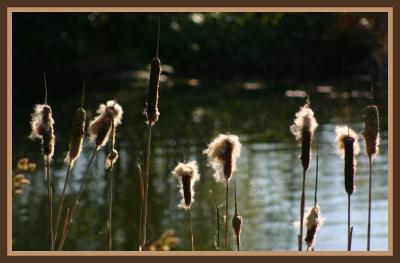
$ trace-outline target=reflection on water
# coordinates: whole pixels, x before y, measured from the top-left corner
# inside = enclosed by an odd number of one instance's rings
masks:
[[[189,89],[181,88],[162,90],[160,105],[161,118],[154,129],[151,164],[151,178],[149,208],[149,240],[155,240],[166,230],[175,229],[182,242],[176,249],[185,250],[189,248],[186,213],[177,207],[180,198],[176,179],[171,176],[171,169],[184,158],[198,161],[202,180],[196,186],[195,202],[192,206],[192,218],[196,250],[214,250],[215,212],[210,190],[216,192],[219,203],[224,203],[224,185],[215,183],[202,151],[210,140],[220,132],[231,132],[239,135],[243,145],[242,154],[238,162],[238,172],[233,176],[237,181],[239,210],[245,221],[242,236],[242,250],[296,250],[298,230],[293,227],[293,222],[298,220],[302,169],[298,158],[300,150],[288,128],[304,99],[285,97],[284,93],[246,90],[240,89],[227,93],[222,86],[221,91],[198,88]],[[336,154],[334,144],[334,124],[347,123],[347,114],[351,115],[351,125],[359,134],[363,129],[362,119],[363,109],[369,101],[332,98],[325,94],[314,94],[311,99],[320,125],[315,138],[319,145],[319,182],[318,199],[325,222],[317,236],[317,250],[345,250],[347,234],[347,196],[344,189],[343,162]],[[139,199],[139,181],[134,164],[140,158],[145,128],[142,113],[146,91],[137,89],[127,90],[120,101],[125,113],[117,138],[120,159],[116,166],[113,210],[114,246],[116,250],[136,250],[138,245]],[[65,247],[69,250],[105,250],[107,242],[106,228],[107,208],[107,180],[104,168],[105,151],[101,150],[97,156],[91,171],[90,183],[83,195]],[[14,198],[13,209],[13,249],[18,250],[48,250],[47,231],[47,196],[44,179],[40,171],[30,176],[32,183],[21,197]],[[387,107],[384,101],[381,107],[382,129],[382,142],[379,154],[374,163],[372,221],[372,250],[388,250],[387,151]],[[55,196],[59,196],[65,174],[64,156],[66,152],[72,112],[79,100],[78,95],[65,99],[63,95],[52,99],[57,139],[56,152],[53,168],[56,183]],[[361,142],[362,150],[359,156],[356,177],[357,190],[352,196],[353,250],[366,250],[368,183],[368,162]],[[39,144],[26,139],[29,132],[28,122],[33,102],[14,97],[13,164],[21,157],[28,157],[41,165]],[[70,205],[74,193],[78,190],[81,177],[93,148],[85,140],[85,149],[75,166],[66,202]],[[310,206],[313,201],[315,170],[314,158],[306,181],[306,206]],[[93,115],[98,103],[110,98],[115,94],[91,93],[87,102],[88,116]],[[233,250],[233,232],[229,226],[231,245]],[[233,211],[233,195],[230,199],[232,217]]]

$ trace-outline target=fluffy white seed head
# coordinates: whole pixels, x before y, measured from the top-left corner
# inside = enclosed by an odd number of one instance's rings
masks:
[[[219,134],[208,146],[203,152],[203,153],[207,155],[209,164],[215,171],[213,175],[217,182],[224,182],[227,178],[229,181],[231,177],[229,173],[228,178],[224,171],[224,167],[229,164],[231,173],[232,175],[236,170],[236,161],[240,156],[241,148],[241,144],[239,140],[238,136],[229,134]]]
[[[345,139],[349,137],[353,138],[354,140],[353,147],[354,157],[358,154],[360,150],[358,140],[358,136],[355,131],[350,128],[346,126],[336,126],[335,130],[336,134],[336,141],[335,139],[337,146],[337,152],[341,158],[344,158],[345,150]]]
[[[182,198],[180,203],[178,207],[185,209],[189,209],[192,202],[194,202],[194,184],[200,179],[200,175],[198,171],[198,167],[196,161],[192,161],[187,163],[180,163],[176,166],[172,172],[173,176],[177,178],[179,183],[180,191]]]
[[[312,137],[315,130],[318,126],[318,124],[315,117],[314,118],[314,113],[312,109],[310,107],[308,103],[304,105],[303,105],[295,115],[294,123],[290,126],[290,130],[293,135],[295,136],[296,140],[300,140],[302,137],[303,131],[304,129],[310,132]]]

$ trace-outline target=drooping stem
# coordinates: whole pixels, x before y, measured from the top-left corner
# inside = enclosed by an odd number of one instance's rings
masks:
[[[67,220],[66,226],[62,236],[60,242],[58,249],[59,251],[63,249],[63,246],[68,233],[69,227],[72,221],[73,216],[79,201],[81,195],[86,185],[88,178],[88,174],[92,163],[99,147],[100,146],[96,146],[89,161],[86,169],[85,172],[81,181],[80,188],[76,196],[75,200],[68,216],[69,216],[69,220]]]
[[[215,206],[216,212],[216,216],[217,232],[217,249],[219,252],[220,248],[220,230],[219,213],[219,208],[215,197],[214,192],[211,191],[213,198]]]
[[[192,230],[191,215],[191,210],[190,208],[186,211],[188,211],[188,216],[189,232],[189,237],[191,244],[191,248],[193,252],[194,250],[193,234]]]
[[[229,198],[229,188],[228,179],[226,179],[226,204],[225,209],[226,207],[225,216],[225,251],[229,250],[228,249],[228,216]]]
[[[148,124],[147,141],[145,150],[144,167],[143,173],[145,185],[144,190],[144,196],[143,209],[141,227],[141,231],[142,237],[140,247],[141,250],[146,250],[146,234],[147,222],[148,200],[148,196],[149,174],[149,166],[150,156],[151,136],[152,124],[150,123]]]
[[[72,166],[71,164],[72,162],[71,158],[68,163],[68,165],[64,183],[63,190],[60,198],[60,203],[58,208],[56,221],[55,228],[55,232],[54,241],[53,239],[54,244],[54,246],[57,240],[59,223],[60,223],[61,215],[63,207],[65,196],[66,190],[68,183]]]
[[[52,180],[50,170],[50,162],[49,158],[45,158],[46,168],[45,166],[47,180],[48,182],[48,212],[49,222],[50,242],[50,247],[51,251],[54,251],[54,235],[53,222],[52,197]]]
[[[367,241],[367,251],[370,251],[370,247],[371,231],[371,214],[372,196],[372,160],[370,156],[369,159],[369,190],[368,209],[368,222]]]
[[[306,171],[307,170],[303,169],[303,173],[302,190],[301,198],[300,211],[300,231],[298,243],[298,250],[301,251],[302,251],[303,235],[303,226],[304,218],[305,200],[305,181]]]

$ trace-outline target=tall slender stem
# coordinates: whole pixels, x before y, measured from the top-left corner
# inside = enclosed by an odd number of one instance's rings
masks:
[[[220,248],[220,230],[219,213],[219,209],[215,196],[214,192],[211,191],[213,198],[215,206],[216,211],[216,215],[217,231],[217,249],[219,252]]]
[[[317,143],[316,154],[316,174],[315,187],[314,202],[314,206],[318,205],[317,204],[317,200],[318,202],[317,198],[318,184],[318,176],[319,160],[318,145]]]
[[[350,225],[351,223],[351,206],[350,195],[348,195],[348,229],[347,227],[348,233],[348,241],[347,250],[350,251],[351,251],[351,239],[352,239],[351,235],[352,233]]]
[[[370,247],[371,231],[371,214],[372,196],[372,160],[370,156],[369,159],[369,189],[368,208],[368,222],[367,241],[367,251],[370,251]]]
[[[302,251],[303,235],[303,226],[304,218],[305,200],[305,181],[306,171],[307,170],[303,169],[303,173],[302,190],[301,198],[300,211],[300,231],[298,243],[298,250],[301,251]]]
[[[49,158],[46,158],[45,161],[46,165],[45,169],[48,183],[48,211],[49,223],[50,231],[49,229],[50,235],[50,248],[53,252],[54,250],[54,238],[53,219],[52,200],[52,180],[50,170],[50,162]]]
[[[59,225],[62,211],[65,197],[66,190],[72,166],[71,163],[72,163],[71,158],[68,163],[68,166],[65,178],[63,189],[61,196],[60,204],[59,205],[57,215],[55,229],[55,234],[53,242],[54,242],[53,245],[54,246],[57,240],[58,230]]]
[[[226,179],[226,195],[225,218],[225,251],[229,250],[228,249],[228,216],[229,198],[229,188],[228,179]]]
[[[79,201],[81,195],[85,187],[88,177],[89,170],[92,163],[99,147],[100,146],[96,146],[93,152],[86,169],[83,177],[81,181],[80,188],[74,202],[69,214],[69,220],[68,220],[64,231],[59,244],[58,250],[62,250],[63,248],[64,243],[67,236],[70,224]]]
[[[112,159],[111,162],[109,169],[108,181],[109,186],[108,199],[109,204],[109,208],[108,233],[108,246],[110,252],[112,249],[112,210],[113,194],[112,189],[113,191],[113,172],[114,162]],[[115,142],[115,132],[114,119],[112,119],[112,129],[113,135],[111,138],[110,150],[110,154],[113,154],[114,150]]]
[[[191,244],[191,248],[193,252],[194,250],[193,234],[192,230],[191,215],[191,210],[190,208],[186,211],[188,211],[188,216],[189,232],[189,237]]]
[[[141,231],[142,236],[141,245],[141,250],[146,250],[146,241],[147,243],[146,234],[147,222],[148,200],[148,196],[149,174],[149,165],[150,157],[151,135],[152,125],[150,122],[148,125],[147,141],[145,151],[144,165],[144,169],[143,173],[145,181],[144,193],[143,212],[141,226],[142,230]]]

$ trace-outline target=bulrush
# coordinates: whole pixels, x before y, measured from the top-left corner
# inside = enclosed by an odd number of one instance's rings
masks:
[[[236,240],[237,250],[240,251],[240,239],[242,230],[243,220],[242,216],[239,215],[237,203],[236,188],[236,181],[234,181],[235,199],[235,213],[232,219],[232,225],[235,235]]]
[[[194,200],[194,193],[193,188],[195,183],[200,179],[200,175],[198,172],[198,167],[196,161],[185,163],[179,163],[174,169],[172,173],[179,181],[180,191],[182,198],[179,207],[187,210],[190,209],[191,205]]]
[[[65,162],[73,166],[73,165],[75,161],[79,156],[82,150],[84,135],[86,116],[86,110],[81,107],[76,110],[76,111],[73,124],[72,134],[69,146],[69,150],[65,159]]]
[[[69,211],[69,213],[67,216],[71,219],[65,221],[66,223],[63,230],[62,235],[60,242],[58,246],[58,250],[62,250],[69,228],[71,222],[75,211],[79,201],[81,195],[85,187],[90,167],[98,150],[105,145],[111,136],[113,138],[115,134],[114,127],[115,128],[121,124],[123,111],[121,106],[114,100],[109,100],[104,104],[100,104],[100,105],[97,111],[98,115],[91,121],[88,128],[91,142],[95,144],[94,150],[90,158],[83,176],[80,186],[79,190],[76,196],[72,207]]]
[[[350,213],[351,209],[350,196],[354,192],[355,188],[354,177],[356,169],[356,161],[355,156],[359,153],[358,136],[353,130],[348,127],[344,126],[336,126],[336,133],[337,151],[341,158],[344,158],[345,163],[344,168],[345,185],[345,189],[348,195],[348,245],[347,247],[348,251],[351,251],[351,247],[352,233],[353,227],[350,227],[351,217]]]
[[[314,116],[314,113],[310,106],[309,99],[306,104],[299,109],[295,116],[294,123],[290,126],[290,130],[295,137],[296,140],[301,141],[301,158],[303,169],[302,192],[301,196],[300,213],[300,233],[298,237],[298,250],[302,252],[303,228],[304,217],[305,197],[305,181],[306,171],[308,170],[311,158],[311,145],[313,138],[315,130],[318,126],[318,124]]]
[[[315,130],[318,126],[318,124],[314,116],[314,111],[310,108],[310,104],[308,101],[304,106],[303,105],[297,113],[296,113],[293,125],[290,126],[290,130],[295,137],[297,141],[301,141],[301,157],[303,168],[306,172],[309,166],[311,158],[311,145],[313,137]]]
[[[240,157],[241,145],[238,136],[234,135],[226,134],[220,134],[212,141],[204,151],[204,153],[208,156],[208,160],[210,165],[215,171],[213,175],[217,182],[222,182],[229,181],[232,175],[236,170],[236,160]]]
[[[34,107],[34,111],[31,117],[31,133],[29,136],[32,140],[37,139],[41,140],[43,157],[45,164],[44,172],[47,179],[48,197],[48,215],[49,219],[50,249],[54,251],[54,236],[52,202],[52,179],[50,171],[50,162],[53,156],[54,152],[55,143],[54,128],[54,120],[53,120],[51,107],[47,103],[47,90],[46,77],[44,72],[43,76],[45,88],[45,100],[44,104],[39,104]]]
[[[115,128],[122,123],[121,122],[123,111],[121,106],[113,100],[108,100],[105,105],[101,103],[97,111],[98,114],[93,121],[90,122],[89,127],[89,132],[91,141],[96,145],[98,149],[106,144],[108,140],[112,130],[112,121],[114,121]]]
[[[369,158],[369,187],[368,210],[368,218],[367,239],[367,251],[370,251],[371,216],[372,194],[372,161],[374,157],[379,151],[380,138],[379,133],[379,116],[378,109],[376,105],[371,105],[366,107],[365,120],[365,129],[363,135],[365,139],[365,146],[366,152]]]
[[[380,137],[379,134],[379,116],[378,109],[376,105],[371,105],[366,107],[365,120],[365,129],[363,133],[363,135],[365,139],[365,146],[366,152],[369,158],[371,158],[379,152]]]
[[[305,214],[305,225],[307,229],[306,238],[305,236],[305,241],[307,244],[307,250],[315,248],[314,247],[315,243],[315,239],[316,233],[319,229],[323,222],[323,220],[321,216],[320,208],[318,205],[314,205],[314,206],[309,208]]]
[[[146,250],[147,234],[147,221],[148,199],[149,171],[150,154],[151,140],[151,135],[152,127],[156,122],[160,114],[158,110],[159,89],[159,85],[161,70],[161,63],[158,57],[159,46],[160,30],[160,17],[158,21],[157,40],[155,56],[152,61],[150,74],[148,94],[146,102],[146,109],[145,111],[147,127],[147,132],[146,145],[144,153],[143,167],[143,171],[142,175],[144,184],[144,196],[143,201],[141,205],[141,210],[140,235],[139,250]]]
[[[146,105],[146,115],[147,121],[149,125],[153,125],[157,121],[160,114],[158,110],[159,87],[160,76],[161,72],[161,63],[158,57],[154,57],[152,62],[151,67],[148,93]]]
[[[72,133],[69,146],[69,150],[66,156],[65,161],[68,165],[66,174],[62,193],[60,199],[60,203],[58,209],[55,227],[54,240],[53,239],[54,245],[57,240],[58,230],[59,225],[65,197],[65,195],[71,171],[75,161],[78,159],[82,150],[83,144],[84,135],[86,119],[86,112],[83,107],[84,99],[84,89],[83,87],[82,98],[82,103],[80,107],[76,110],[73,123],[72,129]]]
[[[193,189],[195,182],[200,179],[200,175],[198,172],[198,167],[196,161],[185,163],[179,163],[174,169],[172,173],[178,180],[180,187],[180,191],[182,198],[179,207],[184,209],[188,211],[189,235],[192,251],[194,251],[193,233],[192,231],[191,218],[190,214],[191,206],[194,200],[194,189]]]
[[[34,111],[31,117],[31,133],[29,136],[32,140],[37,139],[41,140],[42,146],[43,155],[45,160],[51,160],[54,153],[55,138],[54,133],[54,120],[52,116],[52,111],[50,106],[46,104],[39,104],[34,107]]]
[[[232,173],[236,171],[236,162],[240,155],[241,147],[238,136],[234,135],[226,134],[220,134],[213,140],[203,152],[203,153],[207,155],[209,164],[215,171],[213,175],[217,182],[225,182],[226,187],[225,224],[225,251],[228,247],[228,222],[229,192],[229,181],[232,177]]]

